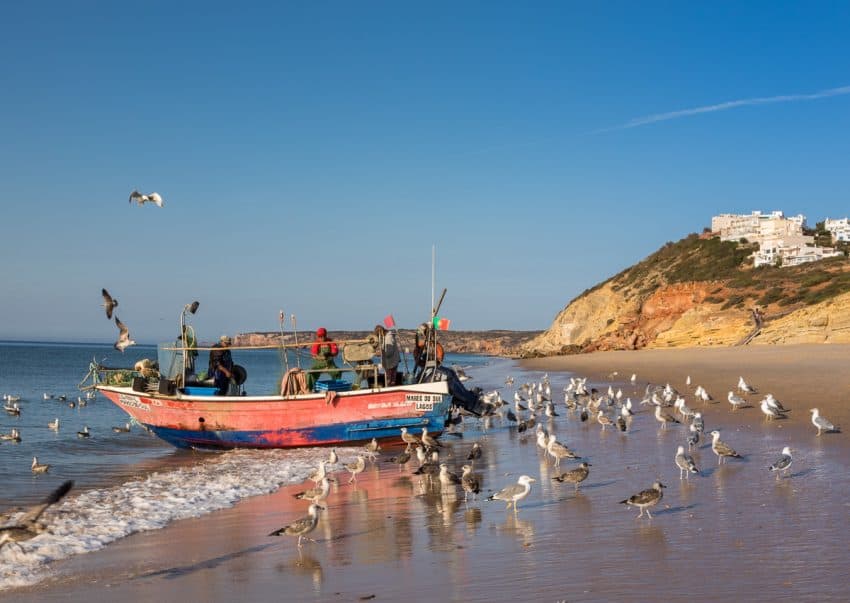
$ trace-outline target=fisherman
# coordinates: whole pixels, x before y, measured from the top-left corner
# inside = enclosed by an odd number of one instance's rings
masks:
[[[311,371],[308,376],[308,390],[313,391],[318,377],[324,372],[327,372],[331,379],[339,379],[341,373],[334,361],[338,353],[339,349],[336,343],[328,337],[327,330],[323,327],[319,327],[316,332],[316,338],[311,347],[311,355],[313,359],[313,364],[311,367]]]
[[[437,367],[442,363],[444,356],[444,350],[442,345],[438,342],[436,342],[435,350],[429,348],[429,341],[434,338],[430,326],[426,323],[422,323],[417,329],[415,340],[414,359],[416,364],[414,378],[414,382],[418,382],[421,378],[426,366],[428,360],[436,360]]]
[[[231,338],[226,335],[222,335],[218,343],[214,345],[210,352],[209,358],[208,375],[213,377],[215,386],[217,389],[216,395],[223,396],[228,394],[230,383],[233,378],[233,371],[234,365],[229,347],[232,342]],[[225,349],[215,349],[217,348],[227,348]]]
[[[374,333],[377,338],[378,350],[381,357],[381,365],[383,366],[385,374],[385,385],[388,386],[396,385],[397,375],[397,370],[400,360],[400,356],[395,333],[386,329],[381,325],[376,325],[374,329]]]

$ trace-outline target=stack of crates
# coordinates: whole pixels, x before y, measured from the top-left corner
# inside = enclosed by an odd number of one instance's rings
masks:
[[[352,384],[343,380],[318,380],[315,387],[316,391],[337,391],[337,392],[350,390]]]

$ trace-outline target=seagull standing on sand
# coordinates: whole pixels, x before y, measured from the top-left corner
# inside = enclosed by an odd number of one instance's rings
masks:
[[[437,440],[430,436],[428,432],[427,427],[422,428],[421,440],[424,445],[430,448],[441,448],[442,446]]]
[[[300,550],[302,546],[302,539],[306,539],[315,542],[314,540],[305,535],[314,530],[318,522],[318,516],[319,510],[324,510],[325,507],[313,502],[308,509],[308,515],[301,518],[269,534],[269,536],[277,536],[284,534],[294,536],[298,536],[297,546]]]
[[[770,405],[767,398],[766,398],[761,401],[760,406],[761,411],[765,416],[767,421],[768,420],[778,419],[776,418],[782,419],[786,418],[786,415],[780,411]]]
[[[757,393],[757,389],[746,382],[742,376],[739,377],[738,388],[741,392],[749,394]]]
[[[135,341],[131,339],[128,328],[122,323],[116,315],[115,322],[119,330],[119,337],[113,347],[123,353],[127,347],[137,344]]]
[[[401,433],[401,437],[404,442],[409,445],[417,446],[420,444],[420,440],[415,436],[409,433],[406,427],[401,427],[400,431]]]
[[[718,464],[724,464],[726,457],[743,458],[735,450],[723,442],[719,439],[720,435],[719,431],[715,430],[711,432],[712,438],[712,449],[718,458]]]
[[[329,454],[329,457],[327,463],[333,465],[337,463],[338,461],[338,456],[335,450],[336,449],[332,449]]]
[[[131,204],[134,200],[141,206],[148,202],[152,203],[158,207],[163,208],[164,202],[160,194],[154,192],[147,194],[142,194],[137,190],[133,190],[129,197],[129,201]]]
[[[32,539],[47,530],[47,524],[38,521],[44,512],[51,506],[63,498],[73,487],[73,481],[68,480],[51,493],[43,502],[30,508],[24,515],[13,524],[0,527],[0,549],[8,542],[18,543]]]
[[[351,483],[356,480],[357,474],[361,473],[365,468],[365,460],[363,456],[358,455],[355,462],[347,464],[345,467],[351,473],[351,477],[348,483]]]
[[[637,507],[641,510],[636,519],[642,517],[645,509],[649,518],[652,519],[651,515],[648,508],[655,505],[662,499],[663,495],[662,489],[667,487],[660,482],[655,482],[651,488],[642,491],[620,502],[620,504],[624,504]]]
[[[531,483],[535,482],[535,479],[527,475],[521,475],[518,480],[517,484],[508,486],[488,497],[488,500],[499,500],[507,502],[506,510],[513,506],[515,514],[517,511],[517,503],[528,495],[531,489]]]
[[[480,490],[480,484],[478,479],[472,472],[472,466],[468,464],[462,467],[461,485],[465,494],[465,501],[467,500],[470,493],[473,494],[473,500],[475,500]]]
[[[589,475],[589,468],[590,464],[586,462],[582,462],[578,468],[565,472],[560,475],[553,477],[552,479],[559,482],[574,483],[576,492],[579,488],[579,484],[587,479]]]
[[[102,288],[102,296],[104,301],[103,306],[104,306],[107,318],[111,320],[114,308],[118,307],[118,300],[111,297],[107,290],[104,288]]]
[[[294,497],[303,500],[309,500],[314,503],[319,503],[328,497],[330,489],[330,479],[326,476],[320,481],[318,486],[295,494]]]
[[[439,479],[442,490],[454,489],[454,485],[460,484],[461,482],[460,478],[453,472],[449,471],[447,463],[440,463]]]
[[[727,397],[728,401],[732,406],[733,411],[740,407],[744,407],[748,406],[748,402],[742,398],[736,395],[731,391],[729,391]]]
[[[559,467],[562,458],[576,459],[579,458],[575,453],[565,445],[557,441],[555,435],[551,433],[547,446],[547,452],[554,459],[556,467]]]
[[[326,465],[327,461],[323,459],[319,461],[319,465],[317,469],[307,478],[317,484],[325,478],[326,474]]]
[[[662,428],[666,429],[668,423],[680,423],[678,419],[667,413],[663,411],[661,406],[655,406],[655,417],[658,422],[661,423]]]
[[[791,450],[789,446],[785,446],[782,450],[780,458],[769,467],[769,470],[776,473],[777,480],[781,477],[782,473],[786,471],[790,468],[792,461]]]
[[[474,442],[467,456],[467,460],[473,461],[480,458],[482,454],[482,447],[478,442]]]
[[[824,417],[819,414],[819,411],[816,407],[809,410],[812,414],[811,421],[818,431],[817,435],[820,436],[822,432],[839,432],[841,430]]]
[[[675,462],[680,471],[680,481],[684,477],[689,478],[690,473],[698,474],[699,471],[692,456],[684,452],[684,447],[679,445],[675,457]]]

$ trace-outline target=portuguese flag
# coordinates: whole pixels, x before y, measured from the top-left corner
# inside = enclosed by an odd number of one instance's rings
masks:
[[[435,329],[440,330],[449,330],[451,322],[452,321],[444,317],[435,316],[433,320],[433,325]]]

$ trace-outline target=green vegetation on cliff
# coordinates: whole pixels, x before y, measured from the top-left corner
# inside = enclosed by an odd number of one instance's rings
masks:
[[[758,246],[747,242],[722,241],[718,238],[691,234],[677,242],[670,242],[640,262],[579,295],[578,299],[610,282],[613,290],[622,292],[626,298],[637,296],[641,300],[661,287],[678,283],[695,282],[716,283],[705,303],[721,304],[723,308],[758,305],[764,307],[799,307],[818,303],[850,290],[850,259],[845,256],[790,267],[762,266],[754,269],[751,256]]]

